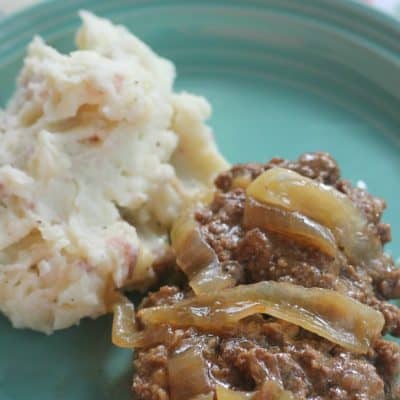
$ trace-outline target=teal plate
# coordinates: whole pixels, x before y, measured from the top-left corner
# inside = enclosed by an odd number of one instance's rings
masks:
[[[34,34],[40,34],[51,44],[64,51],[73,49],[73,33],[79,23],[76,13],[77,9],[89,9],[116,22],[124,24],[161,54],[173,60],[178,70],[177,88],[205,95],[214,106],[214,114],[211,121],[220,147],[231,162],[266,160],[276,155],[293,158],[303,151],[322,150],[332,153],[342,167],[343,175],[354,182],[361,179],[367,183],[371,192],[385,198],[389,205],[384,219],[392,224],[394,239],[388,250],[398,257],[400,253],[400,35],[400,26],[395,21],[350,1],[339,0],[70,0],[45,3],[0,22],[0,103],[4,105],[13,90],[13,83],[22,61],[25,46]],[[132,372],[130,352],[112,347],[110,340],[110,319],[105,317],[95,321],[84,321],[77,327],[46,337],[42,334],[12,329],[5,318],[0,317],[0,400],[48,400],[61,399],[88,400],[131,399],[129,389]]]

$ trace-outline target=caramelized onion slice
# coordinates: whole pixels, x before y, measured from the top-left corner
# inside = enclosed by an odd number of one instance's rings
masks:
[[[211,387],[208,376],[207,366],[200,349],[193,347],[171,357],[168,362],[168,377],[171,400],[181,400],[196,399],[211,392]]]
[[[334,188],[318,182],[287,169],[276,167],[263,173],[248,186],[247,191],[248,196],[262,203],[292,211],[296,211],[331,229],[337,241],[351,261],[356,262],[369,261],[377,257],[382,251],[381,244],[377,236],[368,230],[368,222],[360,210],[355,207],[348,197]]]
[[[113,344],[119,347],[126,348],[130,348],[134,347],[135,343],[140,335],[137,331],[136,327],[135,318],[135,312],[134,305],[125,297],[121,296],[120,301],[114,305],[113,310],[112,339]]]
[[[247,198],[245,206],[243,225],[247,228],[258,228],[269,231],[278,233],[297,241],[305,245],[311,246],[332,257],[337,256],[337,247],[335,239],[331,231],[327,228],[317,223],[305,216],[297,212],[290,211],[280,208],[261,203],[251,198]]]
[[[171,243],[176,253],[177,264],[187,276],[189,280],[189,284],[196,294],[206,293],[223,289],[229,287],[233,287],[236,283],[233,277],[223,271],[216,254],[212,248],[206,243],[191,213],[185,213],[174,225],[171,234]]]
[[[216,394],[217,400],[250,400],[254,398],[255,392],[246,392],[233,390],[220,385],[219,384],[216,388]]]
[[[155,345],[162,343],[167,343],[174,340],[174,335],[172,329],[166,325],[162,325],[143,330],[144,331],[138,331],[135,320],[135,313],[134,306],[124,295],[119,295],[118,300],[113,307],[112,339],[112,343],[118,347],[133,349],[153,347]]]
[[[381,313],[372,308],[335,291],[316,288],[306,288],[282,282],[265,281],[254,284],[238,286],[234,288],[224,290],[218,293],[203,294],[170,306],[163,306],[144,309],[139,311],[138,316],[145,325],[169,324],[174,327],[188,327],[192,326],[204,331],[219,333],[226,333],[228,329],[234,329],[238,321],[248,316],[258,313],[264,313],[299,326],[349,350],[358,353],[366,353],[372,340],[380,334],[384,324],[384,319]]]

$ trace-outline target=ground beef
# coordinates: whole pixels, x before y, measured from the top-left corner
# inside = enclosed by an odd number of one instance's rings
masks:
[[[160,345],[139,353],[135,365],[138,372],[134,380],[134,388],[137,392],[140,398],[152,400],[169,400],[168,389],[168,385],[167,366],[169,353],[168,348],[164,345]]]
[[[386,203],[382,200],[374,197],[363,189],[354,187],[349,182],[340,179],[340,171],[335,161],[327,153],[306,153],[294,162],[276,158],[264,165],[246,164],[236,166],[216,178],[216,185],[219,190],[210,206],[198,211],[196,217],[201,226],[203,234],[222,262],[237,261],[244,267],[247,283],[268,280],[285,281],[308,287],[318,287],[337,290],[346,294],[381,311],[384,315],[386,320],[385,332],[400,336],[400,309],[386,302],[387,299],[398,298],[400,289],[400,272],[394,268],[394,263],[391,257],[383,253],[380,259],[376,260],[374,271],[367,271],[364,265],[353,265],[344,258],[340,260],[330,258],[315,249],[303,246],[280,235],[255,229],[247,230],[241,225],[246,197],[244,188],[234,186],[237,178],[248,177],[253,180],[264,171],[275,166],[287,168],[323,183],[331,185],[348,196],[363,213],[369,222],[371,230],[378,234],[383,245],[390,237],[390,227],[380,222]]]
[[[136,372],[133,387],[140,400],[170,400],[167,363],[170,357],[189,347],[199,347],[207,368],[210,387],[214,388],[217,383],[242,391],[260,389],[266,381],[272,380],[285,389],[294,393],[296,399],[313,400],[400,400],[400,389],[396,383],[400,369],[400,350],[396,344],[382,338],[375,341],[367,355],[355,355],[330,342],[293,325],[268,317],[256,315],[241,322],[235,332],[222,336],[201,333],[191,329],[174,331],[174,339],[160,345],[139,351],[135,362]],[[245,185],[266,170],[275,166],[287,168],[335,188],[345,194],[364,214],[368,221],[371,232],[375,232],[383,244],[390,240],[390,227],[380,221],[386,205],[383,201],[341,179],[339,169],[335,161],[326,153],[303,154],[296,162],[276,158],[265,164],[247,164],[235,166],[215,179],[217,190],[212,204],[199,210],[195,216],[203,236],[216,253],[224,269],[240,283],[251,283],[265,280],[284,281],[307,287],[319,287],[339,291],[382,312],[385,319],[385,333],[400,336],[400,309],[386,300],[400,297],[400,270],[395,270],[392,258],[385,254],[376,260],[373,268],[352,264],[344,257],[334,259],[312,248],[307,247],[278,234],[255,229],[245,229],[242,224],[245,199]],[[141,308],[178,302],[183,298],[192,295],[186,285],[182,287],[163,287],[157,292],[149,295],[142,303]]]

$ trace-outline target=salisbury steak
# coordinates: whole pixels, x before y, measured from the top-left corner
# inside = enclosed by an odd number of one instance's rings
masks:
[[[207,274],[222,282],[219,292],[224,294],[223,286],[252,285],[258,282],[271,281],[289,285],[284,287],[323,288],[327,294],[334,292],[355,299],[357,304],[382,318],[382,332],[400,336],[400,309],[386,301],[400,296],[400,271],[396,270],[392,258],[382,252],[382,246],[390,240],[390,227],[380,221],[386,203],[341,179],[338,165],[327,153],[304,154],[295,162],[275,158],[268,163],[237,165],[216,179],[217,190],[211,203],[195,210],[194,219],[199,235],[208,246],[209,251],[197,254],[194,245],[191,264],[178,255],[177,263],[189,278],[191,285],[164,286],[144,299],[137,315],[137,322],[143,336],[140,348],[135,354],[135,373],[133,389],[141,400],[240,399],[316,399],[400,400],[400,390],[397,382],[400,370],[400,349],[395,343],[383,339],[380,332],[372,337],[366,351],[339,344],[301,326],[269,316],[274,314],[247,313],[234,324],[224,326],[220,319],[215,319],[215,327],[211,325],[207,328],[199,323],[210,310],[204,307],[193,307],[200,298],[198,271],[191,271],[188,266],[201,259],[210,265],[218,265],[221,271],[217,276],[209,267]],[[343,242],[342,231],[327,228],[301,214],[301,210],[284,211],[282,207],[266,209],[273,218],[290,218],[291,224],[277,228],[259,221],[249,223],[250,219],[245,214],[249,199],[248,186],[260,175],[275,167],[295,172],[313,182],[318,182],[323,190],[336,189],[332,192],[348,209],[355,208],[360,215],[353,221],[365,221],[363,242],[358,242],[360,234],[345,236],[349,243],[353,242],[353,246]],[[146,329],[145,311],[175,309],[181,304],[191,304],[190,310],[193,314],[193,324],[184,324],[185,315],[181,306],[177,321]],[[293,226],[305,228],[306,221],[308,230],[299,235],[293,234]],[[354,251],[366,245],[367,257]],[[238,397],[227,397],[227,389],[235,390]],[[185,257],[191,254],[191,247],[185,244]],[[223,307],[223,302],[218,300],[211,308]],[[310,236],[315,239],[320,233],[319,242],[310,243]],[[338,215],[331,218],[338,222]]]

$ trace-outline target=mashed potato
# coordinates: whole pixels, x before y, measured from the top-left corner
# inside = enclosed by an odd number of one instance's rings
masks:
[[[210,185],[216,173],[227,167],[217,151],[209,129],[204,122],[210,115],[210,107],[204,99],[185,93],[173,93],[174,65],[158,56],[125,29],[88,13],[82,13],[83,25],[77,35],[78,50],[68,55],[61,54],[36,37],[30,45],[16,92],[0,118],[0,310],[7,315],[15,327],[27,327],[48,333],[76,324],[83,317],[96,317],[107,312],[109,292],[129,283],[144,288],[153,277],[152,262],[166,251],[168,244],[168,229],[184,204]]]

